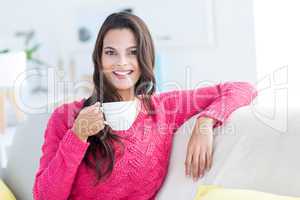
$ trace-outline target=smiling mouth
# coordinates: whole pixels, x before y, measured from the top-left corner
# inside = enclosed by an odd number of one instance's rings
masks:
[[[132,71],[134,70],[115,70],[117,71],[113,71],[113,73],[116,77],[120,78],[124,78],[134,72]]]

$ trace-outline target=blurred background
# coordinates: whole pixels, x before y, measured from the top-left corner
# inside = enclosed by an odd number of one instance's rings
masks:
[[[29,116],[37,116],[51,112],[54,108],[62,103],[88,96],[92,88],[91,76],[93,71],[91,56],[98,31],[104,19],[111,13],[117,11],[124,11],[131,12],[141,17],[147,24],[152,34],[156,49],[156,58],[155,73],[158,83],[156,92],[161,92],[176,89],[191,89],[230,80],[235,81],[248,81],[254,84],[261,93],[260,102],[275,107],[279,103],[286,106],[297,107],[300,97],[298,89],[300,69],[300,63],[298,54],[300,49],[300,28],[299,24],[300,14],[300,2],[296,0],[190,0],[183,1],[175,0],[154,0],[150,1],[140,0],[67,0],[63,1],[55,0],[29,0],[25,1],[15,0],[2,0],[0,10],[0,147],[0,178],[10,161],[6,151],[14,144],[14,137],[20,128],[26,126],[28,130],[42,128],[38,122],[31,127],[25,123]],[[26,138],[22,141],[33,140],[35,138]]]

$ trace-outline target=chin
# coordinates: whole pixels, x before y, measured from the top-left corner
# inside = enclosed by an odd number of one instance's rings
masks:
[[[135,82],[130,81],[130,82],[117,83],[113,82],[113,86],[118,90],[128,90],[134,88],[137,81]]]
[[[129,90],[133,88],[130,86],[123,86],[121,87],[117,86],[116,89],[119,90]]]

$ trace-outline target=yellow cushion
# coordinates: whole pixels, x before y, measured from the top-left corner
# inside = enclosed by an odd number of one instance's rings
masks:
[[[0,178],[0,200],[16,200],[15,196],[14,196],[2,180]]]
[[[219,186],[209,185],[202,185],[204,186],[200,186],[197,192],[196,196],[194,200],[300,200],[300,197],[292,197],[275,195],[273,194],[256,191],[247,190],[241,189],[229,189],[223,188]]]

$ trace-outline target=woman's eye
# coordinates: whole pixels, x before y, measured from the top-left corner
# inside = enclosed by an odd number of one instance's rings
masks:
[[[137,50],[131,50],[130,53],[132,55],[137,55]]]
[[[105,54],[108,55],[115,55],[115,52],[110,50],[111,51],[105,51]]]

